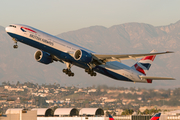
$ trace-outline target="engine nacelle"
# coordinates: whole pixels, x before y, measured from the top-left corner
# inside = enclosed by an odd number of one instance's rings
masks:
[[[35,60],[39,62],[44,64],[48,64],[53,62],[53,60],[51,56],[51,55],[46,52],[42,51],[36,51],[34,55]]]
[[[74,54],[74,59],[85,63],[90,63],[92,60],[92,55],[89,53],[83,50],[79,50],[81,49],[77,50],[76,50]]]

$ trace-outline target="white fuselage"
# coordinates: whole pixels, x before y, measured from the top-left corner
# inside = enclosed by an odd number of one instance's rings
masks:
[[[74,44],[64,40],[57,37],[44,32],[29,26],[18,24],[14,24],[6,28],[6,32],[13,38],[14,38],[14,41],[22,42],[23,43],[31,46],[46,52],[53,55],[66,62],[71,62],[72,64],[85,69],[88,67],[86,64],[79,62],[74,59],[72,55],[76,50],[80,49],[90,53],[94,53],[94,52]],[[104,65],[99,65],[94,68],[94,71],[105,75],[115,79],[118,80],[128,81],[135,82],[148,82],[144,79],[142,79],[138,76],[143,74],[128,66],[120,62],[114,61],[110,61],[112,62],[106,62],[106,64]]]

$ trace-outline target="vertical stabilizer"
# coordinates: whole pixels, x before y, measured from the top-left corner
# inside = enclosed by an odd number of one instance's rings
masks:
[[[114,120],[114,119],[109,113],[109,120]]]
[[[156,56],[157,55],[152,55],[154,56],[147,56],[143,58],[132,66],[132,68],[133,68],[143,74],[146,75],[147,71],[150,69],[151,65],[154,60]],[[158,52],[156,50],[152,50],[150,53]]]
[[[159,120],[159,119],[161,115],[161,113],[158,113],[154,115],[150,120]]]

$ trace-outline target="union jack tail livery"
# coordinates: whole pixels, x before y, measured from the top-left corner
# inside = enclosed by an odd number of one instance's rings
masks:
[[[141,74],[142,72],[145,76],[147,72],[151,66],[151,65],[154,60],[156,56],[157,55],[152,55],[154,56],[147,56],[143,58],[138,62],[134,65],[131,67],[133,68],[140,72]],[[158,51],[155,50],[153,50],[149,53],[154,53]]]
[[[159,120],[159,119],[161,115],[161,113],[158,113],[154,115],[150,120]]]
[[[154,60],[156,56],[157,55],[153,55],[151,56],[147,56],[143,58],[138,62],[134,65],[131,67],[133,68],[139,72],[145,75],[146,75],[147,71],[150,69],[151,65]],[[152,79],[146,79],[148,83],[152,83]],[[154,53],[158,51],[155,50],[153,50],[149,53]]]
[[[109,113],[109,120],[114,120],[114,119]]]

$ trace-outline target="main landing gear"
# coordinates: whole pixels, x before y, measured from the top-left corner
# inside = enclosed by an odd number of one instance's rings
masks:
[[[74,76],[74,74],[71,70],[71,67],[74,65],[68,62],[66,62],[62,61],[66,64],[67,68],[68,69],[64,69],[61,71],[69,76],[69,77]],[[85,69],[85,73],[86,72],[92,76],[96,76],[97,75],[96,72],[95,73],[92,67],[93,66],[88,66],[90,67],[87,69]]]
[[[67,74],[69,77],[72,76],[74,76],[74,74],[71,70],[71,67],[74,66],[70,63],[66,62],[65,65],[66,63],[67,69],[63,69],[63,71],[62,69],[63,73]]]
[[[92,76],[96,76],[97,74],[91,69],[85,69],[85,73],[86,72]]]
[[[74,75],[73,71],[72,73],[70,69],[63,69],[63,71],[62,69],[63,73],[67,74],[69,77],[71,76],[75,76]]]

